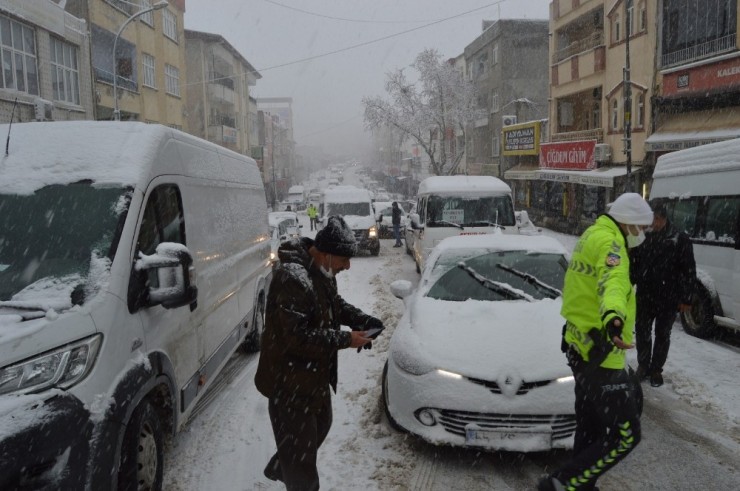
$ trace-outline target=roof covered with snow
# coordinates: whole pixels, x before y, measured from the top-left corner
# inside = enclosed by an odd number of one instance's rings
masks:
[[[462,249],[483,249],[503,251],[526,251],[538,253],[566,254],[566,250],[562,244],[556,239],[551,237],[541,235],[533,236],[528,236],[498,233],[471,235],[460,235],[447,238],[443,240],[435,247],[435,251],[442,252],[453,249],[457,250]]]
[[[347,185],[337,186],[333,188],[325,190],[324,195],[324,201],[338,203],[342,202],[353,203],[357,202],[372,201],[368,190]]]
[[[297,224],[299,220],[297,214],[294,212],[281,211],[279,212],[272,212],[268,213],[268,221],[270,226],[276,226],[282,221],[291,217]]]
[[[425,179],[419,184],[418,194],[434,194],[467,193],[472,194],[484,192],[505,193],[510,193],[511,189],[508,185],[499,179],[492,176],[434,176]]]
[[[136,184],[143,171],[143,167],[157,151],[164,135],[174,131],[164,126],[130,122],[79,121],[75,122],[43,122],[15,123],[10,130],[9,153],[0,157],[0,193],[11,194],[30,194],[46,185],[57,184],[68,184],[89,178],[99,185],[127,186]],[[0,132],[4,137],[8,135],[8,125],[3,123],[0,127]]]

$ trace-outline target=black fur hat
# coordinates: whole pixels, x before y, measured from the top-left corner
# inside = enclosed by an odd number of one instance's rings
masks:
[[[357,251],[356,241],[353,232],[342,217],[338,215],[333,215],[327,218],[327,224],[316,234],[314,244],[317,249],[323,253],[346,257],[352,257],[356,255]]]

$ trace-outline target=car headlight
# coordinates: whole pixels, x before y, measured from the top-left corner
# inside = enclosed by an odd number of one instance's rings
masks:
[[[64,388],[69,388],[85,378],[92,368],[96,359],[102,338],[100,334],[95,335],[46,353],[0,369],[0,395],[11,393],[22,393],[39,392],[53,387]]]
[[[377,236],[377,230],[376,226],[373,226],[369,228],[368,235],[371,239],[372,238]]]
[[[270,254],[270,261],[274,262],[275,260],[276,262],[277,257],[276,253],[271,251]]]
[[[413,375],[421,376],[428,373],[435,369],[432,365],[422,360],[416,355],[403,351],[394,351],[392,354],[392,358],[395,364],[404,371]]]

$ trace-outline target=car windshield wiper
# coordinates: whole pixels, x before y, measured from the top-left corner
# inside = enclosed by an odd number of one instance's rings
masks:
[[[528,283],[531,284],[537,288],[549,292],[549,298],[556,298],[562,295],[563,292],[543,282],[533,275],[523,272],[511,267],[499,263],[495,266],[523,279]]]
[[[461,229],[464,230],[464,227],[461,225],[456,223],[443,220],[439,220],[437,221],[433,221],[428,224],[432,226],[434,225],[441,224],[453,226]]]
[[[5,301],[0,301],[0,311],[5,310],[16,311],[24,321],[44,317],[48,309],[47,309],[45,305],[39,305],[27,302]]]
[[[474,279],[486,288],[510,299],[521,300],[534,301],[533,297],[521,291],[516,289],[505,283],[494,281],[482,275],[462,262],[458,262],[457,267],[465,271]]]

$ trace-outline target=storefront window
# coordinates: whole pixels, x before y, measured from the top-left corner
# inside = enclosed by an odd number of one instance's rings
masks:
[[[605,189],[600,187],[590,186],[582,186],[582,207],[581,214],[582,218],[594,220],[602,213],[605,211]]]
[[[563,198],[565,190],[565,187],[563,183],[555,182],[547,182],[547,201],[546,208],[549,213],[560,215],[564,215],[565,213],[563,207]]]
[[[531,181],[531,207],[539,210],[546,211],[546,181]]]
[[[525,208],[529,207],[528,195],[529,193],[530,181],[517,181],[514,185],[514,193],[515,207],[516,209]]]

